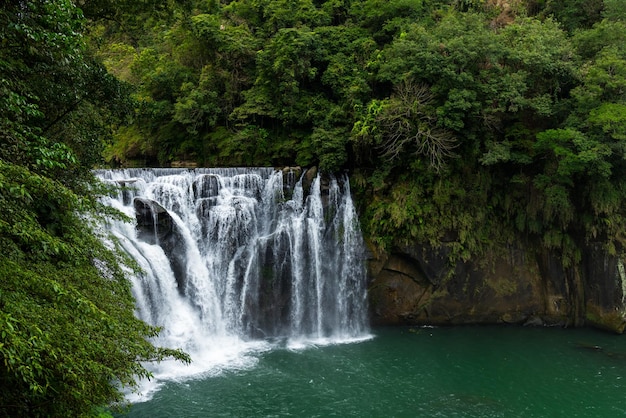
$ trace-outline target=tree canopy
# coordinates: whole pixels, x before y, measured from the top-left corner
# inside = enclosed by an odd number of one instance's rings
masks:
[[[323,171],[350,169],[363,205],[362,212],[369,237],[382,247],[409,241],[437,242],[454,231],[458,257],[469,257],[495,238],[523,236],[561,252],[564,264],[579,260],[581,244],[600,239],[613,251],[622,247],[623,214],[621,209],[624,123],[623,51],[625,10],[622,2],[610,0],[561,2],[555,1],[355,0],[270,2],[249,0],[200,2],[192,1],[170,3],[168,17],[152,17],[133,37],[123,26],[102,24],[97,32],[100,55],[112,72],[136,85],[135,124],[117,131],[115,143],[106,151],[110,162],[121,164],[145,163],[166,164],[173,160],[191,160],[203,165],[318,165]]]

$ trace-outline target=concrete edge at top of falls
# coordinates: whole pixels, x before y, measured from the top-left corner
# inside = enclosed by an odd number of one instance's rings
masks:
[[[626,329],[626,275],[622,260],[606,252],[600,243],[589,243],[580,264],[570,268],[563,268],[558,257],[546,250],[539,250],[518,243],[481,259],[449,266],[445,242],[440,249],[418,244],[397,248],[387,253],[372,253],[368,261],[370,313],[374,325],[444,325],[467,324],[513,324],[555,326],[590,326],[621,334]]]

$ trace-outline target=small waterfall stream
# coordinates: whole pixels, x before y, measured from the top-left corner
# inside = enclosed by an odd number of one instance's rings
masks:
[[[155,344],[181,348],[192,355],[191,367],[172,362],[155,366],[154,377],[168,379],[213,372],[223,367],[247,367],[256,360],[251,352],[268,349],[268,345],[281,341],[292,347],[360,340],[368,337],[364,252],[357,216],[352,202],[347,178],[331,178],[325,182],[319,175],[307,183],[292,172],[277,171],[271,168],[229,169],[145,169],[99,170],[95,174],[102,180],[116,186],[116,191],[105,202],[136,220],[136,224],[112,221],[106,226],[114,237],[139,265],[144,272],[133,277],[133,289],[137,302],[137,315],[146,322],[164,328]]]

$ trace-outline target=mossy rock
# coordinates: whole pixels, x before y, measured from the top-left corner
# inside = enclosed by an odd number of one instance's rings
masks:
[[[594,306],[587,305],[587,309],[585,317],[587,326],[588,325],[619,334],[623,334],[626,327],[626,319],[622,312],[616,311],[606,312]]]

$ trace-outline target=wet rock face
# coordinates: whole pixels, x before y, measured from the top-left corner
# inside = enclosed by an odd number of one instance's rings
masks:
[[[584,289],[585,297],[585,322],[591,325],[619,333],[623,333],[626,327],[626,310],[625,305],[626,293],[626,274],[623,262],[617,257],[608,255],[600,243],[590,243],[583,257],[584,274],[587,278]]]
[[[184,242],[180,232],[168,211],[158,203],[152,200],[138,197],[134,199],[135,214],[137,223],[136,228],[138,238],[150,244],[159,244],[169,259],[171,267],[177,282],[179,291],[184,294],[186,287],[185,276],[186,278],[186,248],[179,243]]]
[[[133,192],[129,189],[133,187],[133,185],[139,180],[136,178],[121,180],[116,181],[121,188],[122,196],[122,200],[124,205],[129,205],[133,198]]]
[[[150,244],[155,244],[162,239],[166,238],[172,232],[173,224],[171,217],[165,208],[158,203],[152,200],[138,197],[134,199],[133,203],[135,210],[137,224],[136,226],[138,238]]]
[[[296,183],[301,176],[303,171],[301,167],[285,167],[281,169],[283,177],[283,192],[285,197],[290,198],[293,194],[294,188]],[[308,186],[310,189],[310,182]]]
[[[192,185],[194,200],[209,198],[215,198],[218,196],[220,188],[219,176],[214,174],[204,174],[197,177],[194,181]]]
[[[372,321],[376,324],[434,325],[515,323],[533,325],[594,326],[622,333],[626,325],[622,283],[626,277],[620,277],[618,259],[597,248],[590,248],[580,266],[564,269],[558,259],[546,252],[538,253],[519,247],[512,247],[486,259],[448,265],[445,244],[442,249],[434,250],[425,246],[407,247],[373,257],[369,263],[370,280],[369,291]]]

